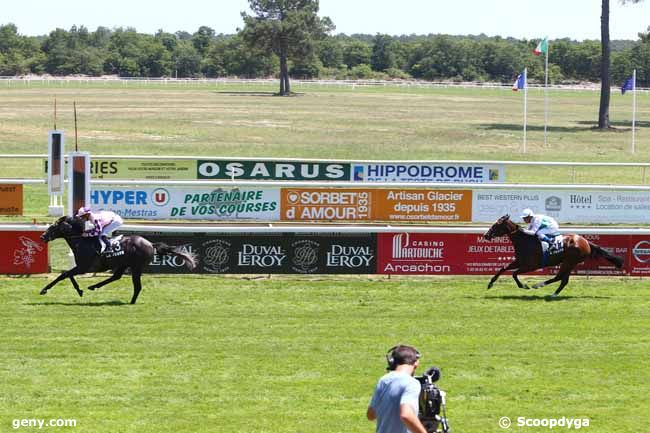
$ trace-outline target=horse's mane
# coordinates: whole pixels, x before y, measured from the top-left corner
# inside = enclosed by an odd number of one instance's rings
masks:
[[[505,224],[509,221],[515,229],[515,233],[516,232],[524,236],[536,238],[536,235],[527,233],[523,231],[522,227],[517,223],[513,221],[510,219],[510,215],[506,214],[499,219],[499,222]]]
[[[66,223],[71,226],[74,233],[79,234],[83,233],[84,226],[84,222],[80,218],[72,216],[62,216],[57,220],[55,224],[58,225],[62,223]]]

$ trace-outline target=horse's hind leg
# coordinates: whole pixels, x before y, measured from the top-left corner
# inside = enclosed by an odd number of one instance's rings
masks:
[[[570,273],[566,273],[566,274],[562,279],[560,286],[558,288],[551,296],[553,298],[557,297],[559,294],[567,284],[569,280],[570,276]]]
[[[552,278],[543,282],[535,284],[532,288],[536,289],[558,281],[561,281],[560,285],[557,290],[553,293],[552,297],[557,297],[558,295],[568,283],[571,271],[576,267],[576,263],[569,263],[565,262],[561,265],[557,274]]]
[[[133,269],[132,267],[132,277],[133,287],[134,289],[133,296],[130,303],[135,304],[142,287],[141,284],[141,280],[142,270],[140,269]]]
[[[533,289],[538,289],[547,285],[550,284],[554,283],[558,281],[563,280],[564,277],[561,272],[558,272],[554,277],[543,282],[538,283],[532,286]]]
[[[112,282],[120,279],[123,275],[126,269],[126,267],[122,267],[115,270],[112,276],[96,284],[92,285],[88,287],[88,290],[94,290],[102,287]]]

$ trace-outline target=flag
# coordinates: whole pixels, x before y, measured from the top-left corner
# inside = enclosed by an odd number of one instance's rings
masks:
[[[526,80],[525,73],[523,73],[518,75],[516,80],[513,85],[512,88],[513,91],[517,91],[520,89],[524,89],[526,86]]]
[[[537,56],[541,55],[542,53],[545,54],[548,52],[548,41],[546,36],[543,40],[541,40],[533,52],[534,55]]]
[[[635,78],[631,77],[627,79],[621,88],[622,95],[623,93],[624,95],[626,91],[631,90],[636,90],[634,89],[635,87],[634,79]]]

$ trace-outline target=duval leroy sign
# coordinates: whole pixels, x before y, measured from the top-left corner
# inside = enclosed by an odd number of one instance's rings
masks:
[[[372,220],[387,221],[471,221],[472,192],[468,190],[400,190],[378,189],[316,189],[284,188],[281,192],[281,219],[287,221],[311,221],[315,220],[362,221]]]
[[[211,160],[197,160],[197,179],[227,179],[250,180],[318,180],[323,181],[350,180],[350,163],[313,162],[287,161],[282,162],[272,161],[263,161],[235,160],[231,161]]]
[[[197,256],[198,266],[193,272],[213,274],[252,274],[257,273],[276,274],[373,274],[376,269],[376,234],[343,234],[339,233],[321,234],[307,234],[285,233],[259,235],[242,233],[235,234],[196,234],[176,235],[150,234],[146,237],[153,242],[161,241]],[[159,273],[184,273],[189,272],[182,261],[172,256],[160,256],[156,255],[150,266],[150,270]]]

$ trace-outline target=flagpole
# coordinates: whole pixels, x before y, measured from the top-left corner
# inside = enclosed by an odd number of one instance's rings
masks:
[[[636,69],[634,69],[633,74],[633,87],[632,91],[633,95],[633,105],[632,126],[632,152],[634,155],[635,151],[635,131],[636,109]]]
[[[527,149],[527,95],[528,91],[527,78],[527,68],[524,68],[524,115],[523,138],[523,153],[526,153]]]
[[[544,142],[545,148],[547,145],[547,134],[548,112],[548,52],[549,54],[548,39],[547,42],[545,57],[545,87],[544,104],[545,108],[544,119]]]

